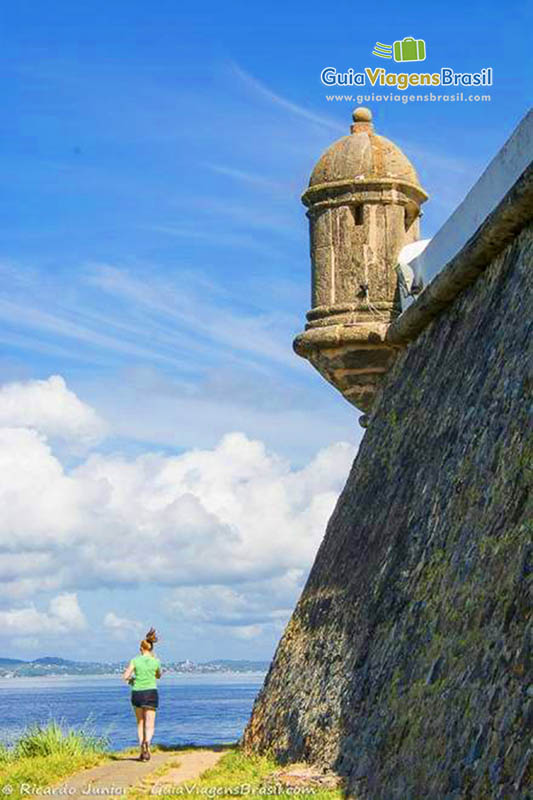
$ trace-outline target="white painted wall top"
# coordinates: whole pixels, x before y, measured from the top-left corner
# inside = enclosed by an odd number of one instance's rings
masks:
[[[418,284],[422,280],[425,287],[441,271],[464,246],[488,216],[498,205],[520,176],[533,160],[533,110],[530,110],[488,166],[462,202],[432,239],[422,253],[408,263]],[[402,300],[402,311],[412,303],[414,298],[410,297]]]

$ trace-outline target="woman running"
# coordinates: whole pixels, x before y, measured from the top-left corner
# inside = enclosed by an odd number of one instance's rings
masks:
[[[131,660],[123,675],[123,679],[132,686],[131,700],[136,716],[139,743],[141,748],[139,760],[144,761],[150,760],[150,746],[154,732],[156,710],[158,706],[158,693],[156,680],[161,677],[161,665],[154,652],[153,647],[158,640],[155,629],[151,628],[140,644],[140,655]]]

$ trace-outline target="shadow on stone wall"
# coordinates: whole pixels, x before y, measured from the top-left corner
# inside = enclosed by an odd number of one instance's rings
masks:
[[[287,760],[308,759],[347,776],[347,792],[362,800],[404,800],[468,798],[527,798],[532,753],[526,733],[532,723],[530,584],[532,572],[531,506],[529,502],[532,456],[528,402],[531,395],[531,282],[532,229],[530,225],[496,258],[484,274],[443,312],[400,357],[391,373],[296,610],[283,637],[244,738],[245,746]]]

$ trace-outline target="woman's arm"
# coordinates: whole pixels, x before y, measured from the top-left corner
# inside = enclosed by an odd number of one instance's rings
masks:
[[[158,667],[155,674],[156,679],[160,679],[162,674],[161,669],[162,668]]]
[[[127,667],[124,671],[122,677],[125,682],[128,682],[133,675],[134,671],[134,666],[131,660],[129,664]]]

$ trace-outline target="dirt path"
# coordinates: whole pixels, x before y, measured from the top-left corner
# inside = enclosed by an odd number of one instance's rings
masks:
[[[180,762],[178,766],[167,771],[150,787],[150,794],[154,795],[163,794],[165,789],[172,794],[174,789],[178,784],[196,779],[205,771],[215,765],[222,756],[225,751],[213,749],[214,750],[196,750],[185,753],[179,759]]]
[[[65,787],[65,796],[76,799],[84,797],[124,797],[130,789],[148,782],[152,784],[151,776],[168,765],[169,771],[165,770],[158,781],[158,785],[173,785],[196,778],[206,769],[214,765],[223,754],[224,750],[215,748],[210,750],[194,749],[182,751],[179,750],[153,753],[150,762],[140,762],[134,755],[119,755],[113,760],[92,768],[85,770],[58,783],[56,788]],[[151,788],[147,791],[151,794],[155,790]]]

